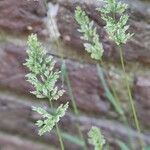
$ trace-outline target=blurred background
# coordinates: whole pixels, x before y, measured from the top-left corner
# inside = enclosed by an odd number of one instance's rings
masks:
[[[34,124],[39,116],[31,110],[31,106],[47,106],[47,100],[42,101],[37,99],[29,93],[33,88],[30,84],[25,81],[25,75],[27,71],[23,64],[26,58],[26,44],[27,38],[30,33],[36,33],[43,44],[46,48],[47,52],[53,55],[57,62],[57,67],[60,68],[63,62],[62,59],[65,59],[67,79],[62,83],[66,91],[65,95],[60,99],[60,103],[70,100],[70,108],[66,115],[61,121],[60,126],[66,150],[83,150],[83,145],[78,134],[76,123],[80,124],[81,130],[87,140],[87,131],[94,125],[99,127],[104,135],[112,150],[128,150],[127,147],[132,147],[133,150],[140,150],[138,134],[135,128],[133,118],[128,101],[128,98],[125,85],[123,84],[124,74],[120,65],[119,53],[115,45],[107,38],[104,28],[104,24],[95,8],[100,5],[96,0],[6,0],[0,0],[0,150],[59,150],[59,142],[54,130],[50,133],[40,137],[37,133],[37,129]],[[145,150],[149,150],[150,140],[150,0],[128,0],[129,8],[129,13],[130,17],[129,24],[131,25],[130,30],[136,34],[133,37],[123,48],[123,53],[126,65],[126,69],[137,111],[140,122],[142,133],[140,136],[145,144]],[[105,50],[103,59],[104,63],[103,72],[100,74],[98,69],[83,47],[83,43],[77,30],[78,26],[74,18],[74,9],[79,4],[87,13],[90,19],[94,20],[95,25],[104,45]],[[75,99],[80,115],[76,115],[71,104],[71,99]],[[118,113],[118,101],[121,105],[121,109],[125,112],[123,116]],[[111,88],[115,89],[115,93]],[[89,145],[88,149],[92,149]]]

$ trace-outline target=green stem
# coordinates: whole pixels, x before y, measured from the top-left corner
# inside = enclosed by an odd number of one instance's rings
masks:
[[[129,133],[128,140],[129,143],[132,149],[133,149],[132,138],[131,137],[131,133],[129,129],[129,124],[127,118],[123,109],[121,106],[119,99],[116,93],[116,92],[112,86],[110,86],[111,89],[115,98],[118,103],[119,107],[122,109],[123,113],[121,115],[122,120],[124,124],[125,126],[126,124],[127,132]]]
[[[64,150],[64,146],[61,134],[60,130],[57,123],[56,125],[56,129],[59,140],[61,148],[61,150]]]
[[[131,133],[130,133],[128,121],[124,111],[122,107],[121,106],[121,102],[120,102],[116,92],[112,86],[110,84],[110,87],[117,102],[118,102],[118,106],[119,106],[121,110],[122,108],[122,112],[124,113],[120,114],[123,122],[124,124],[125,126],[126,124],[127,131],[129,134],[128,140],[132,149],[133,149],[133,146],[131,137]]]
[[[68,87],[69,93],[73,107],[74,111],[74,112],[78,117],[79,114],[75,100],[71,86],[71,85],[68,75],[67,70],[66,72],[66,82]]]
[[[61,134],[58,124],[56,124],[56,129],[59,140],[61,148],[61,150],[64,150],[64,146]],[[55,31],[55,28],[52,22],[52,19],[50,15],[51,24],[53,27],[54,32],[56,33],[58,31]],[[50,100],[50,105],[52,109],[53,107],[53,105],[51,101]],[[57,43],[58,48],[59,46],[58,41],[56,41]],[[46,2],[47,2],[47,1],[46,0]]]
[[[108,99],[113,106],[116,112],[120,115],[124,114],[123,113],[123,111],[120,104],[116,101],[118,100],[114,98],[114,94],[113,96],[109,89],[105,80],[103,72],[103,69],[101,69],[100,65],[96,65],[99,67],[97,67],[98,71],[98,75],[99,77],[105,92],[105,94]]]
[[[78,116],[79,116],[79,114],[75,100],[73,94],[70,81],[67,72],[66,74],[66,80],[70,95],[71,100],[75,115]],[[76,122],[76,126],[78,130],[79,134],[80,137],[84,144],[84,149],[87,150],[86,141],[85,143],[84,137],[79,124],[77,123]],[[58,40],[56,40],[56,43],[57,49],[61,50],[60,49],[60,45]],[[55,29],[54,24],[53,24],[51,20],[51,23],[51,24],[55,33],[57,32]],[[63,63],[63,56],[61,53],[61,59]],[[51,19],[52,20],[51,16],[50,17],[50,21]]]
[[[125,85],[126,85],[129,98],[129,100],[131,107],[134,119],[134,120],[136,127],[137,130],[139,135],[141,134],[141,131],[139,121],[137,115],[137,114],[134,103],[131,92],[130,87],[126,73],[124,61],[123,56],[122,49],[120,45],[117,47],[119,47],[120,59],[122,68],[125,76],[125,80],[123,81],[125,81]],[[142,150],[144,150],[144,144],[141,138],[140,137],[140,142]]]
[[[61,134],[60,130],[58,126],[58,124],[56,124],[56,129],[59,140],[60,144],[61,150],[64,150],[64,146]],[[51,108],[52,109],[53,109],[53,105],[51,101],[52,100],[49,100]]]
[[[115,101],[116,99],[117,104],[118,102],[117,107],[119,107],[119,109],[114,109],[117,110],[121,110],[121,112],[123,113],[119,113],[120,111],[118,111],[116,112],[120,114],[119,115],[121,116],[123,122],[127,128],[127,132],[129,133],[129,142],[132,149],[133,147],[131,140],[132,142],[131,138],[132,140],[131,134],[129,130],[129,126],[127,118],[125,115],[125,113],[122,107],[121,108],[121,103],[120,102],[117,94],[113,86],[110,84],[110,88],[112,92],[112,94],[110,93],[114,98]],[[103,69],[104,67],[104,63],[101,59],[101,65]],[[109,81],[109,76],[107,76],[106,77]],[[98,65],[100,65],[99,63]]]
[[[66,76],[65,74],[67,86],[69,91],[69,93],[71,100],[74,112],[74,114],[77,116],[75,117],[79,117],[79,113],[75,100],[71,86],[71,85],[68,75],[67,70],[65,70],[66,72]],[[78,130],[80,138],[83,142],[84,144],[84,149],[87,150],[87,148],[85,140],[82,132],[79,124],[77,123],[76,122],[76,126]]]

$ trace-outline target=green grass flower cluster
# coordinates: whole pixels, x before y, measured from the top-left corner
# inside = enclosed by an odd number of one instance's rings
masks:
[[[63,89],[58,89],[56,82],[57,82],[59,77],[60,71],[55,71],[54,68],[56,62],[54,61],[52,56],[47,55],[42,45],[38,40],[36,35],[33,34],[29,36],[27,44],[28,44],[28,48],[27,52],[28,56],[28,59],[26,59],[26,63],[24,65],[28,68],[30,72],[26,75],[27,81],[31,83],[33,86],[35,90],[30,93],[34,94],[37,98],[47,98],[51,104],[52,100],[57,100],[63,95],[64,91]],[[41,115],[43,119],[42,120],[38,120],[36,124],[40,129],[39,131],[39,135],[42,135],[47,132],[52,130],[52,129],[57,123],[60,119],[62,117],[63,117],[68,107],[68,103],[64,104],[66,105],[61,104],[56,110],[56,111],[51,114],[48,113],[44,108],[38,107],[33,107],[33,110],[37,112]]]
[[[89,143],[93,145],[95,150],[103,150],[103,145],[104,147],[105,141],[104,136],[102,134],[99,128],[93,126],[90,130],[88,134],[89,138]]]
[[[126,13],[125,13],[128,7],[128,5],[123,3],[116,0],[98,0],[104,3],[103,4],[102,7],[96,9],[99,11],[102,18],[105,22],[106,23],[105,27],[104,27],[109,38],[111,40],[117,44],[120,56],[121,64],[125,76],[125,80],[123,81],[126,85],[129,99],[129,106],[131,106],[135,124],[137,130],[139,134],[141,133],[140,128],[139,122],[137,116],[133,100],[130,88],[126,74],[125,67],[122,50],[121,46],[127,42],[133,35],[128,32],[129,26],[127,24],[129,17]],[[81,33],[82,33],[81,39],[85,40],[84,46],[86,51],[87,50],[90,54],[91,52],[91,57],[102,62],[101,58],[102,58],[104,50],[103,51],[103,46],[99,39],[99,36],[96,31],[96,27],[94,27],[94,22],[89,20],[89,18],[83,10],[78,6],[75,11],[75,18],[80,27],[81,28],[77,30]],[[120,106],[116,105],[112,99],[110,100],[112,104],[116,109],[122,116],[124,115],[122,110]],[[144,145],[141,139],[139,138],[142,150]],[[94,132],[99,132],[95,128]],[[91,133],[93,131],[94,130],[92,129]]]
[[[38,120],[36,123],[36,125],[40,128],[39,130],[39,134],[40,136],[47,132],[50,132],[53,128],[55,125],[55,124],[59,122],[60,118],[64,116],[66,111],[68,107],[68,103],[64,105],[61,104],[56,110],[53,114],[49,114],[46,110],[40,107],[33,107],[33,109],[31,109],[39,113],[42,117],[43,118],[45,119],[43,120]]]
[[[91,58],[98,60],[101,60],[101,58],[103,54],[104,50],[103,51],[103,47],[100,41],[99,40],[99,35],[97,33],[96,27],[94,27],[94,23],[92,20],[91,22],[89,18],[86,14],[85,11],[82,10],[81,7],[78,6],[76,9],[75,14],[75,18],[79,25],[80,25],[80,29],[78,29],[79,32],[83,34],[83,36],[81,36],[81,39],[85,40],[84,46],[86,51],[90,53],[91,54]]]
[[[126,25],[127,22],[129,18],[129,16],[123,13],[127,10],[128,6],[129,5],[119,2],[118,2],[115,0],[99,0],[102,1],[106,4],[102,7],[104,8],[100,8],[96,9],[101,13],[102,18],[106,23],[106,24],[105,28],[108,34],[110,39],[116,43],[117,45],[124,44],[126,43],[128,39],[130,39],[133,35],[134,34],[126,33],[129,28],[129,25]],[[122,17],[117,17],[120,16]]]
[[[79,114],[72,91],[71,86],[67,72],[65,64],[62,65],[62,72],[54,69],[56,62],[54,61],[52,56],[46,54],[43,46],[38,40],[36,35],[31,34],[28,39],[28,48],[27,52],[28,56],[24,65],[29,69],[29,73],[26,75],[27,81],[33,85],[34,89],[35,90],[30,92],[38,98],[44,98],[48,100],[52,109],[53,105],[52,102],[57,100],[64,94],[64,90],[60,88],[56,85],[61,72],[63,84],[66,79],[66,81],[70,95],[75,114],[76,114],[77,118]],[[101,8],[97,8],[106,24],[105,29],[110,39],[118,45],[119,49],[122,68],[126,76],[126,74],[121,45],[126,43],[133,35],[128,32],[129,26],[127,24],[129,16],[125,14],[128,7],[127,4],[125,4],[116,0],[99,0],[104,4]],[[86,51],[90,54],[92,58],[102,63],[102,57],[104,52],[103,45],[100,40],[96,27],[94,25],[94,21],[91,21],[84,11],[78,6],[75,11],[75,18],[80,27],[81,28],[77,30],[83,35],[80,37],[84,42],[84,46]],[[67,110],[68,106],[68,101],[66,104],[62,104],[52,112],[50,112],[45,109],[41,107],[32,107],[32,110],[36,112],[41,115],[41,119],[37,120],[36,123],[39,129],[39,135],[43,135],[47,132],[50,132],[56,125],[56,128],[62,150],[64,150],[63,142],[60,131],[57,124],[64,115]],[[89,143],[93,145],[95,150],[101,150],[105,149],[105,140],[99,128],[93,126],[90,130],[88,134],[89,140],[88,138]],[[102,70],[98,63],[98,73],[104,87],[107,97],[117,112],[126,119],[123,120],[127,121],[122,108],[120,104],[116,103],[115,99],[109,90],[106,84],[105,84]],[[129,83],[126,77],[125,82],[127,87],[129,99],[133,114],[135,123],[137,130],[140,135],[140,128],[134,104],[131,93]],[[84,146],[84,149],[87,149],[86,142],[84,141],[84,137],[80,128],[78,124],[77,125],[82,142],[80,144]],[[127,149],[127,147],[124,143],[119,141],[118,144],[122,149]],[[77,143],[78,141],[74,139],[66,134],[63,135],[68,138]],[[144,145],[139,137],[142,150]]]

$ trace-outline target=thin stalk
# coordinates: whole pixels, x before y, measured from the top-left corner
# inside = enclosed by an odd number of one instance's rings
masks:
[[[122,120],[124,124],[125,126],[126,124],[127,130],[128,134],[129,132],[128,142],[129,142],[132,149],[133,149],[132,139],[131,138],[131,134],[129,130],[129,124],[126,116],[123,109],[122,108],[118,97],[116,93],[116,92],[112,86],[110,86],[111,89],[116,100],[117,100],[118,104],[121,108],[123,112],[121,115]]]
[[[103,150],[101,149],[103,148],[101,144],[100,146],[100,150]]]
[[[70,81],[68,75],[67,71],[66,73],[66,81],[68,88],[72,104],[74,112],[74,114],[78,117],[79,116],[79,112],[76,104],[75,99],[73,95],[73,94]],[[79,124],[80,123],[76,123],[76,126],[79,133],[80,139],[83,141],[84,145],[84,150],[87,150],[87,148],[85,140]],[[51,24],[53,28],[55,34],[57,32],[52,21],[52,19],[50,15]],[[56,45],[58,49],[59,51],[60,49],[60,45],[58,39],[56,41]],[[61,53],[61,59],[63,63],[63,56]]]
[[[64,150],[64,146],[61,134],[58,124],[56,124],[56,129],[59,140],[60,144],[61,150]],[[52,19],[50,15],[51,24],[53,27],[54,32],[56,33],[58,31],[55,31],[55,28],[52,22]],[[53,105],[51,101],[49,100],[51,108],[53,108]],[[47,4],[47,1],[46,2]],[[57,40],[57,42],[58,42],[58,41]]]
[[[106,93],[110,93],[108,94],[112,96],[111,97],[117,102],[114,103],[113,101],[112,106],[113,104],[116,111],[120,116],[124,116],[125,117],[124,111],[122,107],[121,108],[121,104],[119,99],[114,88],[112,88],[114,87],[110,85],[111,91],[109,91],[109,89],[107,87],[106,83],[103,83],[104,89],[108,92]],[[99,64],[96,65],[99,65],[101,68],[101,65],[103,69],[104,67],[104,62],[101,60]],[[112,90],[113,94],[111,92]],[[103,79],[104,81],[104,76]]]
[[[134,119],[134,120],[136,127],[137,130],[139,135],[141,134],[141,131],[139,121],[137,115],[137,114],[134,103],[131,92],[130,87],[126,73],[124,61],[123,56],[122,49],[120,45],[117,47],[119,47],[120,59],[122,68],[125,76],[125,80],[124,81],[127,88],[128,96],[129,96],[129,100],[131,107]],[[144,144],[141,138],[140,137],[140,142],[142,150],[144,150]]]
[[[60,144],[61,150],[64,150],[64,146],[61,134],[60,130],[57,123],[56,124],[56,129],[59,140]],[[51,109],[53,109],[53,105],[51,101],[52,100],[49,100]]]
[[[65,74],[67,86],[68,87],[69,93],[71,100],[74,112],[74,114],[77,116],[75,117],[79,117],[79,113],[75,100],[72,89],[70,81],[68,75],[67,70],[66,72],[66,76]],[[76,126],[78,130],[80,138],[83,142],[84,144],[84,149],[87,150],[87,148],[85,140],[82,132],[79,124],[77,123],[76,122]]]
[[[104,149],[105,150],[110,150],[109,144],[108,143]]]
[[[116,110],[122,110],[120,111],[115,111],[118,113],[119,113],[119,114],[122,119],[123,123],[125,124],[127,128],[127,132],[129,133],[129,140],[128,138],[131,148],[133,148],[131,137],[131,134],[129,130],[129,125],[124,111],[122,107],[121,108],[121,103],[115,90],[113,87],[113,86],[110,85],[110,88],[113,93],[112,94],[110,93],[114,98],[116,100],[117,106],[118,107],[120,108]],[[104,67],[104,63],[101,59],[101,62],[100,62],[103,69]],[[99,65],[100,65],[100,64],[96,64]],[[118,112],[123,112],[121,113]]]
[[[61,150],[64,150],[64,146],[61,134],[60,130],[57,123],[56,125],[56,129],[59,140],[61,148]]]
[[[128,96],[129,96],[129,100],[131,107],[134,119],[134,120],[136,127],[137,130],[139,135],[140,135],[141,131],[137,115],[133,100],[131,92],[129,83],[127,77],[125,67],[123,56],[122,49],[121,45],[118,46],[119,50],[120,58],[122,68],[125,76],[125,80],[124,81],[127,88]],[[142,150],[144,150],[144,144],[142,140],[141,139],[140,137],[140,142]],[[116,20],[116,16],[114,12],[113,15],[113,19]],[[126,118],[123,119],[126,121]]]

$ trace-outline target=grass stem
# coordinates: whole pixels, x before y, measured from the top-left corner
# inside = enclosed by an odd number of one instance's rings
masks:
[[[59,140],[60,144],[61,150],[65,150],[64,147],[63,140],[62,139],[61,132],[58,126],[58,124],[56,124],[56,129]],[[51,101],[49,99],[51,109],[53,109],[53,105]]]
[[[120,59],[122,68],[124,73],[125,79],[124,81],[127,88],[128,96],[129,96],[129,100],[131,107],[134,119],[134,120],[138,134],[139,134],[140,136],[141,132],[139,121],[137,116],[137,112],[136,111],[134,102],[132,96],[129,83],[126,73],[124,61],[123,56],[122,49],[120,45],[119,47]],[[141,149],[144,150],[144,144],[142,139],[140,137],[139,141],[140,139]]]
[[[69,95],[71,99],[72,105],[74,112],[74,114],[77,116],[75,117],[79,117],[79,113],[75,100],[72,89],[70,81],[67,70],[66,66],[65,68],[65,76],[66,82],[68,89]],[[80,138],[82,141],[84,145],[84,150],[87,150],[87,148],[85,140],[82,132],[80,127],[79,123],[76,123],[76,127],[77,127]]]
[[[103,72],[104,64],[104,63],[101,59],[101,65],[99,64],[97,64],[98,74],[99,77],[103,86],[107,97],[110,102],[114,107],[115,110],[120,116],[121,117],[124,124],[127,128],[127,132],[129,133],[129,138],[128,138],[131,148],[133,148],[132,142],[131,135],[129,128],[129,124],[123,108],[122,108],[120,100],[117,94],[115,89],[114,88],[110,83],[109,87],[110,86],[110,91],[109,88],[106,84],[105,81],[103,73],[104,71]]]
[[[65,70],[66,72],[65,71],[66,75],[66,81],[68,89],[72,104],[74,112],[74,114],[78,117],[79,116],[79,112],[76,104],[75,99],[73,95],[73,94],[70,81],[68,75],[67,70]],[[79,133],[80,138],[83,142],[84,146],[84,150],[87,150],[87,148],[85,140],[79,124],[80,123],[76,123],[76,126]],[[56,28],[54,26],[52,19],[52,18],[50,15],[51,24],[53,28],[55,34],[56,32],[57,34]],[[58,38],[55,42],[58,50],[60,50],[60,45],[58,40]],[[63,63],[63,54],[61,54],[61,56],[60,56]],[[59,127],[58,130],[59,132]]]

